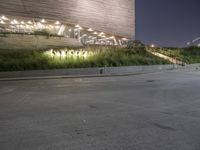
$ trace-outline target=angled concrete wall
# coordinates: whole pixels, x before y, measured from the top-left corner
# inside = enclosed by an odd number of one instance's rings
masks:
[[[62,37],[50,37],[38,35],[28,35],[8,34],[4,36],[0,35],[0,50],[43,50],[55,48],[75,47],[83,46],[82,45],[77,39],[66,38]]]
[[[86,68],[70,69],[66,69],[46,70],[42,70],[28,71],[24,71],[4,72],[0,72],[0,81],[1,79],[20,78],[27,78],[31,77],[36,78],[40,77],[41,78],[51,78],[60,76],[61,77],[78,77],[89,76],[108,75],[113,75],[138,74],[145,73],[158,72],[164,70],[168,70],[177,69],[180,67],[176,65],[151,65],[149,66],[134,66],[120,67],[116,67],[96,68]]]
[[[135,0],[0,0],[0,14],[16,16],[28,17],[35,18],[43,18],[62,21],[63,22],[67,22],[77,24],[77,23],[85,27],[90,27],[97,30],[129,38],[135,38]]]

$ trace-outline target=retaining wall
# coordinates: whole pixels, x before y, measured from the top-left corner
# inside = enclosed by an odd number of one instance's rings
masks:
[[[151,66],[137,66],[119,67],[115,67],[97,68],[89,68],[71,69],[67,69],[49,70],[43,70],[29,71],[25,71],[7,72],[0,72],[0,79],[7,78],[18,78],[37,77],[50,77],[63,76],[67,77],[74,76],[89,76],[108,75],[127,74],[135,74],[153,72],[165,70],[169,70],[176,69],[179,67],[176,65],[153,65]]]
[[[1,35],[0,38],[0,50],[22,50],[20,49],[27,50],[41,50],[45,49],[58,48],[73,47],[78,47],[83,45],[76,39],[61,37],[51,37],[39,35],[31,35],[11,34],[7,34],[5,35]]]

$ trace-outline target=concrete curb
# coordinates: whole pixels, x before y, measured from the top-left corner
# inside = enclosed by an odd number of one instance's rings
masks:
[[[66,78],[70,78],[89,77],[98,77],[113,76],[132,75],[142,74],[147,73],[151,73],[166,70],[172,70],[177,69],[180,67],[177,65],[152,65],[150,66],[137,66],[119,67],[115,67],[95,68],[86,68],[72,69],[68,69],[48,70],[42,70],[28,71],[24,71],[4,72],[0,72],[0,81],[17,80],[22,80],[41,79],[47,79]]]
[[[45,80],[52,79],[64,79],[69,78],[67,79],[74,78],[89,78],[104,77],[110,77],[125,76],[141,75],[143,74],[154,73],[156,72],[147,72],[149,73],[145,72],[147,73],[138,73],[132,74],[134,73],[130,74],[132,73],[126,74],[112,74],[96,75],[83,75],[77,76],[79,75],[73,76],[54,76],[38,77],[27,77],[11,78],[0,78],[0,81],[11,81],[26,80],[43,80],[47,79]]]

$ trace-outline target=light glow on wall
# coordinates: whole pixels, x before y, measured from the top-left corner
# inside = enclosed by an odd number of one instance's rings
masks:
[[[60,22],[58,21],[55,22],[56,25],[60,25]]]
[[[11,21],[11,24],[16,25],[20,23],[15,19]]]
[[[47,22],[44,18],[43,20],[42,18],[41,23],[46,23]]]
[[[7,17],[3,16],[0,18],[3,20],[9,20]]]
[[[92,32],[95,31],[91,28],[89,28],[88,31]]]
[[[31,25],[32,23],[33,25],[32,21],[28,21],[27,23]]]
[[[1,19],[0,24],[7,24],[2,20]]]

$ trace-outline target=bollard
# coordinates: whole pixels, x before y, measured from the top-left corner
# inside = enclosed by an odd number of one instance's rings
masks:
[[[100,75],[104,74],[104,68],[100,68],[99,70],[99,74],[102,74]]]

